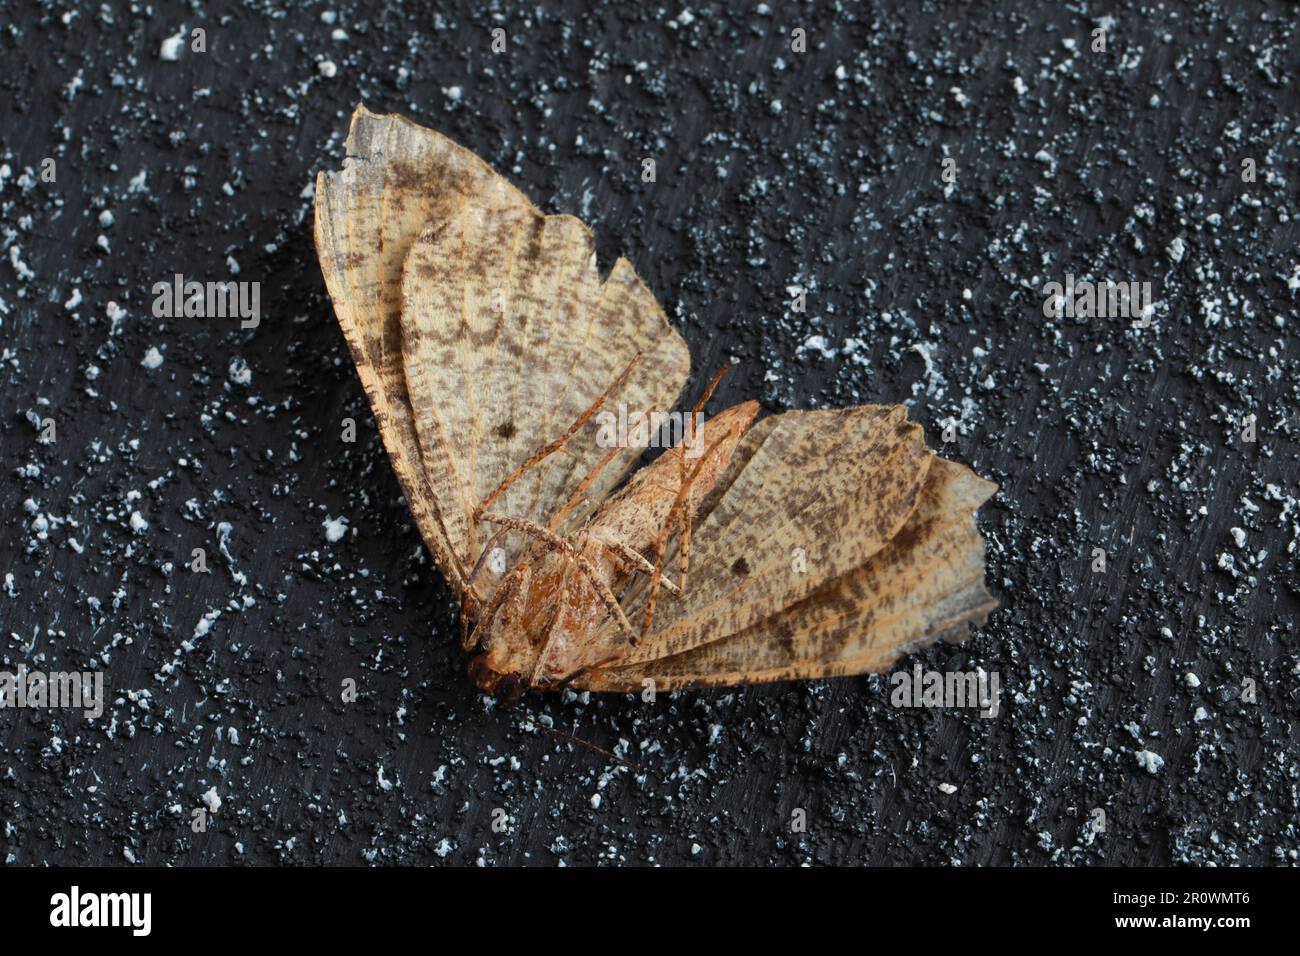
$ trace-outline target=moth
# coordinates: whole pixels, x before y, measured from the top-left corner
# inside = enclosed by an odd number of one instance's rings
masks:
[[[626,258],[599,275],[591,230],[572,215],[546,215],[472,152],[400,115],[378,115],[359,105],[352,118],[342,170],[319,173],[315,196],[315,241],[326,285],[393,466],[422,537],[461,602],[462,640],[476,686],[506,700],[533,688],[638,692],[852,675],[885,670],[901,655],[939,639],[960,640],[997,605],[984,587],[984,544],[974,514],[997,488],[964,466],[937,457],[900,404],[767,414],[750,400],[699,420],[712,384],[692,410],[683,439],[625,479],[645,449],[600,442],[602,412],[659,412],[674,408],[690,372],[689,349]]]

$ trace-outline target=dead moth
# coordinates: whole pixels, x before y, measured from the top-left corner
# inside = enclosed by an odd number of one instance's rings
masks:
[[[689,350],[625,258],[600,277],[590,230],[573,216],[545,214],[476,156],[431,129],[357,106],[342,170],[318,176],[314,235],[327,287],[400,483],[422,536],[461,599],[471,676],[482,690],[510,699],[531,688],[635,692],[858,674],[885,670],[901,655],[938,639],[959,639],[997,605],[984,589],[984,545],[973,516],[997,486],[933,454],[901,405],[775,414],[757,421],[758,403],[744,402],[709,418],[702,428],[621,483],[643,449],[601,447],[599,413],[618,406],[641,413],[672,410],[689,373]]]

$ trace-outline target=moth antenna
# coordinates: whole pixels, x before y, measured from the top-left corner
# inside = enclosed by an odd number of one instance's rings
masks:
[[[564,446],[567,442],[595,413],[612,393],[624,384],[640,361],[643,354],[638,351],[633,357],[623,371],[569,428],[563,435],[544,446],[522,464],[479,504],[474,511],[473,516],[476,521],[480,520],[483,514],[495,501],[503,493],[521,476],[550,455]]]
[[[587,748],[621,764],[636,772],[640,771],[639,765],[591,742],[542,723],[534,718],[535,725],[552,734]]]

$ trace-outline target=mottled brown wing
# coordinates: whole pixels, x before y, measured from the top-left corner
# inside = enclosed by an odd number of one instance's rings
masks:
[[[423,537],[451,583],[461,591],[486,534],[470,517],[475,505],[539,447],[562,433],[638,352],[645,352],[641,366],[612,402],[625,401],[632,410],[672,407],[689,371],[689,351],[625,259],[618,262],[603,283],[597,273],[590,231],[572,216],[542,216],[524,196],[477,157],[440,134],[395,115],[375,115],[359,105],[353,117],[344,169],[317,177],[316,242],[327,286],[397,475]],[[544,524],[600,456],[593,428],[513,486],[493,508]],[[576,522],[587,515],[638,456],[629,449],[613,461],[572,516]],[[403,265],[414,260],[407,287],[410,314],[402,321]],[[514,537],[503,542],[508,561],[521,549]],[[497,289],[503,292],[504,309],[496,308]]]
[[[634,656],[576,679],[576,688],[637,691],[648,678],[660,689],[744,684],[881,671],[904,653],[937,639],[958,639],[997,605],[984,589],[984,547],[973,513],[997,488],[963,466],[937,458],[924,447],[920,427],[906,423],[902,407],[869,407],[830,412],[794,412],[758,424],[719,489],[717,502],[697,533],[687,597],[661,604],[664,617]],[[745,535],[751,525],[766,533]]]
[[[454,549],[463,564],[472,568],[494,527],[473,521],[473,509],[536,451],[565,432],[640,353],[640,361],[622,387],[608,397],[606,409],[614,413],[622,403],[632,412],[672,408],[689,372],[689,349],[625,259],[618,260],[604,281],[598,273],[591,230],[574,217],[466,203],[450,219],[423,232],[407,257],[401,319],[406,379],[426,472]],[[598,421],[592,420],[557,453],[532,468],[492,504],[492,511],[546,525],[608,450],[597,443]],[[591,513],[638,458],[642,449],[626,448],[607,464],[560,530],[578,525]],[[502,540],[505,567],[512,564],[529,541],[513,531]]]
[[[449,581],[462,591],[466,572],[449,540],[446,520],[429,485],[443,477],[422,462],[403,369],[399,315],[402,265],[417,236],[428,227],[444,221],[466,200],[486,209],[533,210],[528,200],[472,153],[443,136],[397,115],[376,115],[360,104],[353,114],[343,170],[318,174],[316,190],[315,241],[326,285],[399,481],[422,535]]]

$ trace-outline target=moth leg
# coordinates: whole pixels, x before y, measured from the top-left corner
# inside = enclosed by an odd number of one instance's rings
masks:
[[[555,532],[572,510],[583,498],[586,492],[604,469],[623,449],[615,446],[597,463],[566,502],[558,509],[548,524],[547,530]]]
[[[479,593],[475,585],[475,579],[492,550],[509,530],[503,528],[486,543],[471,572],[465,578],[465,592],[462,597],[462,605],[460,617],[461,645],[463,650],[467,650],[473,645],[468,628],[469,619],[472,615],[476,620],[481,613],[479,609],[486,603],[487,599]],[[506,582],[502,581],[498,586]]]
[[[520,564],[499,585],[477,619],[475,633],[479,624],[491,621],[492,617],[505,601],[517,593],[521,595],[526,594],[528,582],[531,574],[528,564]],[[462,640],[470,642],[464,645],[467,650],[473,646],[473,633]]]
[[[509,532],[510,528],[502,527],[487,541],[467,579],[473,596],[480,604],[484,599],[472,590],[472,585],[484,563],[489,557],[492,551]],[[612,453],[604,459],[578,489],[570,500],[572,504],[566,502],[565,509],[571,508],[597,475],[599,470],[613,457]],[[564,515],[560,512],[547,529],[552,532],[556,530],[555,525],[561,521]],[[614,453],[622,449],[612,449]]]
[[[637,636],[610,587],[590,561],[567,540],[525,519],[488,512],[480,516],[482,520],[533,536],[553,550],[558,551],[571,559],[586,576],[606,610],[614,617],[620,629],[632,644],[636,643]]]
[[[616,654],[591,664],[581,667],[554,684],[552,689],[562,689],[575,680],[583,675],[597,672],[607,664],[611,663],[620,659],[619,655]]]
[[[571,565],[565,567],[562,573],[554,610],[545,630],[545,635],[529,680],[529,686],[536,686],[544,664],[554,632],[559,626],[563,619],[567,606],[567,601],[569,593],[569,573],[571,569]]]
[[[686,570],[690,563],[690,535],[694,516],[688,507],[681,507],[681,532],[677,540],[677,562],[679,562],[679,578],[677,578],[677,592],[684,592],[686,588]],[[729,365],[723,365],[714,376],[686,419],[686,426],[684,436],[684,444],[690,446],[695,440],[695,421],[708,403],[719,383],[727,373]],[[681,483],[692,484],[694,480],[694,475],[686,480],[686,452],[682,451],[678,474]]]
[[[637,633],[626,616],[616,596],[596,570],[585,558],[580,555],[577,558],[577,563],[593,586],[604,607],[617,623],[619,628],[630,644],[635,645],[638,640]]]
[[[708,447],[679,489],[672,506],[656,541],[656,557],[641,634],[642,639],[648,635],[653,620],[659,587],[663,584],[662,572],[667,540],[677,509],[685,507],[690,487],[702,467],[714,450],[731,437],[734,432],[734,427]]]
[[[683,506],[679,512],[679,581],[677,587],[678,594],[685,591],[692,531],[692,514],[688,507]],[[693,407],[687,419],[683,435],[683,444],[689,447],[697,440],[695,433],[695,422],[730,367],[725,365],[720,368]],[[687,476],[685,462],[686,456],[685,448],[679,458],[679,487],[683,485],[690,486],[693,482],[695,475]],[[689,500],[689,489],[686,496]]]
[[[654,572],[654,565],[638,551],[619,540],[602,540],[602,544],[622,559],[625,564],[634,570],[653,576]],[[664,588],[668,590],[676,596],[680,597],[682,591],[671,581],[665,579],[662,583]]]
[[[466,580],[475,598],[481,603],[483,599],[472,590],[474,580],[493,550],[509,530],[503,528],[491,537],[486,543],[481,551],[480,555]]]
[[[567,515],[581,500],[585,492],[614,457],[624,449],[614,448],[602,458],[580,484],[573,494],[561,507],[549,523],[546,530],[554,533]],[[491,551],[505,536],[512,529],[503,527],[488,540],[467,579],[471,586]],[[475,595],[481,603],[482,599]]]
[[[462,605],[460,617],[461,644],[463,651],[472,647],[471,636],[468,629],[468,623],[471,615],[477,619],[481,613],[478,609],[488,600],[478,593],[474,582],[484,562],[501,538],[507,533],[507,529],[502,529],[486,543],[473,569],[465,579],[465,592],[462,598]],[[502,580],[497,587],[506,583]]]
[[[623,371],[571,426],[562,436],[544,446],[522,464],[479,504],[473,514],[474,520],[480,520],[487,508],[521,476],[550,455],[563,447],[567,442],[595,413],[610,395],[625,382],[641,359],[641,353],[638,351]]]
[[[556,531],[563,521],[576,505],[582,501],[585,493],[603,470],[623,449],[616,446],[610,450],[593,468],[570,497],[557,511],[555,515],[548,524],[548,530]],[[656,410],[652,407],[642,414],[647,416],[653,415]],[[672,490],[665,489],[669,495],[673,494]]]

